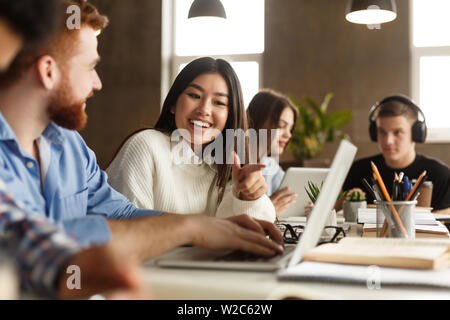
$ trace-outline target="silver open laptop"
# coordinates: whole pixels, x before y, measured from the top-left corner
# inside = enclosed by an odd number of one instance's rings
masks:
[[[298,168],[294,167],[288,169],[285,174],[281,183],[280,188],[281,189],[289,185],[290,190],[298,195],[297,200],[294,204],[287,208],[279,218],[283,218],[297,216],[305,216],[305,206],[307,206],[310,200],[307,195],[305,188],[308,184],[309,181],[319,186],[324,182],[330,170],[331,169],[325,168]]]
[[[161,267],[192,268],[219,269],[245,270],[264,271],[272,271],[294,265],[298,264],[302,259],[306,252],[314,248],[319,241],[325,226],[327,215],[333,208],[339,193],[355,156],[357,148],[347,141],[343,140],[336,154],[330,170],[314,208],[311,213],[304,231],[297,245],[287,246],[284,253],[269,259],[267,258],[259,258],[249,261],[244,259],[240,260],[228,259],[229,255],[232,251],[215,251],[192,247],[186,247],[178,248],[158,258],[155,263]]]

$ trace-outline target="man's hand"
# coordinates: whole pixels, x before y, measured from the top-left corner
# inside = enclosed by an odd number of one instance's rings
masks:
[[[275,208],[277,216],[278,217],[290,206],[295,203],[297,197],[297,193],[291,193],[289,187],[285,187],[285,188],[279,190],[274,193],[270,198]]]
[[[249,164],[241,167],[239,156],[234,152],[234,163],[232,169],[232,179],[235,190],[239,195],[239,199],[247,201],[253,201],[258,199],[267,192],[267,185],[264,178],[262,174],[262,170],[266,166],[262,164]]]
[[[139,267],[137,263],[130,263],[128,257],[126,260],[109,247],[95,247],[81,251],[73,257],[72,257],[60,272],[60,276],[58,280],[59,299],[87,299],[92,296],[100,293],[108,299],[130,299],[134,300],[147,299],[150,297],[143,284]],[[73,265],[79,267],[80,271],[80,279],[81,289],[68,289],[67,280],[71,275],[66,273],[67,267]]]
[[[191,215],[188,219],[193,237],[192,241],[192,245],[208,249],[219,250],[224,250],[228,249],[235,250],[240,250],[263,256],[271,256],[283,252],[283,239],[281,234],[274,225],[268,222],[254,219],[246,215],[236,216],[226,219],[213,218],[201,215]],[[266,235],[270,235],[271,239],[267,239]]]

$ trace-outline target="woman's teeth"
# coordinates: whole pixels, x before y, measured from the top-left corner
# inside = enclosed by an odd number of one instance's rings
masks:
[[[194,120],[189,121],[194,125],[200,127],[205,128],[209,128],[211,125],[207,123],[200,121]]]

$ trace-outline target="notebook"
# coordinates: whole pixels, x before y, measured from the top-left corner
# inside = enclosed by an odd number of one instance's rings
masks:
[[[327,216],[334,206],[336,200],[355,156],[357,149],[354,145],[347,141],[343,140],[335,156],[329,173],[325,181],[321,192],[311,213],[301,238],[297,245],[287,246],[284,253],[269,259],[262,257],[246,256],[231,259],[232,252],[215,251],[191,247],[178,248],[155,260],[155,264],[161,267],[184,268],[194,268],[244,270],[272,271],[284,268],[288,265],[294,265],[298,264],[306,253],[317,245],[324,229]]]
[[[324,182],[330,170],[331,169],[319,168],[289,168],[286,172],[281,183],[280,190],[289,185],[291,192],[295,192],[297,195],[297,199],[295,203],[286,209],[280,217],[281,218],[296,216],[305,216],[305,212],[304,208],[307,206],[310,201],[307,195],[305,188],[308,184],[309,180],[316,185],[319,186]]]
[[[449,230],[447,228],[442,222],[436,221],[436,225],[421,225],[415,224],[415,238],[450,238]],[[362,237],[367,238],[376,237],[376,224],[365,223],[363,226],[363,232]]]
[[[415,224],[420,225],[438,225],[435,217],[429,210],[417,209],[414,212]],[[358,223],[363,223],[375,224],[377,219],[376,210],[375,208],[358,208]],[[378,217],[378,223],[382,224],[384,221],[384,216],[380,215]]]

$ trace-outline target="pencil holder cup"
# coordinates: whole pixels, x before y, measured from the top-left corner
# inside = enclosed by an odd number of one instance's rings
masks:
[[[376,233],[377,237],[404,238],[411,239],[415,239],[415,219],[414,212],[417,201],[393,201],[389,202],[385,201],[375,201],[376,205]]]

